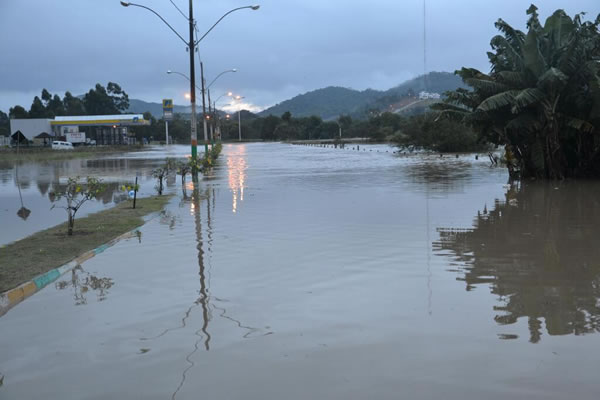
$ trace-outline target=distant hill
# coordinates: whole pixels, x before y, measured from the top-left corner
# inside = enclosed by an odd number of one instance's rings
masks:
[[[163,113],[162,107],[162,103],[148,102],[142,100],[136,99],[130,99],[129,102],[130,103],[129,107],[128,112],[133,113],[143,113],[147,111],[151,113],[157,119],[162,117]],[[191,106],[186,106],[174,105],[174,113],[191,114]]]
[[[288,110],[295,117],[305,117],[315,115],[321,116],[324,119],[334,118],[342,114],[348,114],[353,113],[361,109],[364,105],[376,100],[382,93],[375,90],[370,89],[363,91],[340,87],[335,87],[331,86],[306,93],[280,103],[263,111],[258,115],[273,115],[280,116]]]
[[[466,87],[458,76],[447,72],[432,72],[424,76],[416,77],[386,91],[381,91],[369,89],[362,91],[339,87],[329,87],[305,93],[271,107],[258,114],[262,116],[271,115],[281,116],[284,112],[289,111],[293,116],[298,117],[317,115],[326,120],[335,118],[342,114],[350,115],[354,118],[365,118],[370,110],[387,110],[394,104],[400,102],[410,94],[417,94],[421,91],[425,90],[429,92],[442,93],[462,87]]]

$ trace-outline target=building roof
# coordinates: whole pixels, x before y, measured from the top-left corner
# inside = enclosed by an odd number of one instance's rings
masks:
[[[118,114],[116,115],[98,115],[76,116],[58,116],[49,123],[53,126],[72,125],[148,125],[149,121],[145,120],[142,114]]]
[[[54,137],[50,135],[46,132],[43,132],[38,135],[34,137],[37,139],[52,138]]]

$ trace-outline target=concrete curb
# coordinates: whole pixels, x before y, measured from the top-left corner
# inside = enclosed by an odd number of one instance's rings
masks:
[[[102,245],[92,250],[85,252],[73,260],[57,268],[53,269],[26,282],[15,288],[0,294],[0,317],[7,313],[13,307],[19,303],[37,292],[56,280],[65,273],[69,272],[79,265],[86,261],[103,252],[110,247],[122,240],[136,237],[140,227],[138,227],[117,237]]]

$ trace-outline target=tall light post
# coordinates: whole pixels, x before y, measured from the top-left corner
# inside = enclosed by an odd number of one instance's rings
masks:
[[[205,90],[208,91],[209,97],[209,114],[210,112],[210,94],[209,90],[212,85],[223,75],[227,73],[233,73],[237,72],[237,68],[234,68],[223,71],[216,76],[205,88],[204,85],[200,88],[196,86],[197,89],[200,90],[203,96],[203,125],[205,140],[205,152],[208,153],[207,144],[207,126],[206,119],[207,119],[204,94]],[[188,76],[180,72],[169,70],[167,70],[167,74],[175,74],[179,75],[183,77],[189,81],[192,81]],[[203,69],[203,64],[201,63],[202,80],[204,84]],[[212,132],[211,134],[211,140],[212,138]]]
[[[195,23],[193,17],[193,1],[189,0],[189,13],[187,17],[189,24],[189,41],[187,41],[158,13],[150,8],[143,5],[124,1],[120,1],[120,4],[125,7],[133,6],[145,9],[153,13],[164,23],[186,44],[190,58],[190,99],[192,111],[191,120],[191,154],[193,165],[193,176],[197,176],[197,169],[196,165],[197,155],[197,137],[195,93],[195,71],[194,54],[198,45],[216,26],[216,25],[228,15],[236,11],[244,9],[258,10],[260,6],[258,5],[245,6],[232,9],[226,13],[220,18],[198,39],[194,41],[194,27]],[[208,153],[207,134],[206,127],[204,132],[205,148],[205,152]]]
[[[226,92],[218,97],[217,99],[213,101],[213,123],[217,125],[216,126],[215,128],[218,136],[220,142],[221,139],[220,117],[217,111],[216,105],[221,98],[225,96],[231,96],[234,94],[231,92]]]
[[[238,127],[239,139],[240,143],[242,141],[241,130],[241,106],[238,102]],[[234,99],[238,101],[239,101],[245,98],[245,97],[237,95]]]

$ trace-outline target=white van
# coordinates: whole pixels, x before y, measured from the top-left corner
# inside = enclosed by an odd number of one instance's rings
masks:
[[[55,150],[73,150],[73,146],[72,143],[64,141],[53,141],[52,144],[52,149]]]

